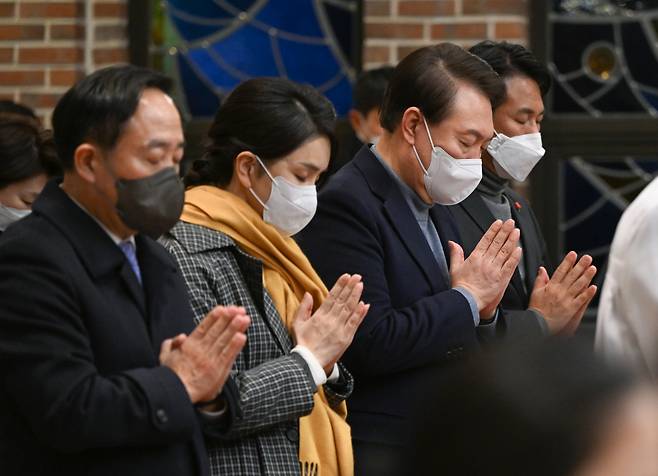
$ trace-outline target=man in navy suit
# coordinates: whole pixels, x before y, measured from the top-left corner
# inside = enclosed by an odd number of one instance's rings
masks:
[[[63,182],[51,181],[34,204],[32,215],[10,227],[0,240],[0,460],[3,475],[208,475],[209,469],[202,433],[220,433],[232,412],[222,391],[234,360],[246,341],[245,330],[250,321],[240,308],[214,308],[196,330],[185,284],[173,258],[151,237],[165,231],[178,220],[184,193],[177,172],[183,153],[183,134],[179,114],[168,93],[171,80],[148,70],[125,66],[103,69],[80,81],[58,103],[53,118],[58,154],[65,170]]]
[[[380,113],[384,134],[375,146],[362,148],[353,161],[338,172],[320,195],[317,215],[298,237],[299,243],[325,282],[330,282],[346,271],[364,276],[364,300],[372,306],[344,359],[357,381],[349,406],[349,419],[353,433],[357,475],[394,475],[404,445],[415,402],[436,375],[436,368],[478,345],[477,335],[496,332],[497,307],[522,254],[518,247],[519,233],[512,220],[494,222],[471,255],[465,261],[455,224],[446,206],[457,203],[473,191],[481,179],[481,151],[493,136],[492,110],[504,96],[503,83],[487,64],[456,45],[446,43],[420,49],[405,58],[395,69]]]

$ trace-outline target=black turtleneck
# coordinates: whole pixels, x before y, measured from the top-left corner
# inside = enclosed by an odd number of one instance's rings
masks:
[[[507,198],[503,193],[508,184],[507,181],[499,177],[485,167],[483,167],[483,174],[482,179],[477,188],[485,202],[487,207],[495,218],[500,219],[504,221],[511,218],[511,211],[510,204]]]

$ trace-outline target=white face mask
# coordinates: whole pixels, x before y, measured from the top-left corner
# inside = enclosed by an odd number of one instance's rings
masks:
[[[27,216],[31,213],[31,209],[18,209],[10,207],[0,204],[0,231],[5,231],[8,226],[17,221]]]
[[[541,133],[534,133],[510,137],[497,133],[488,146],[487,150],[493,159],[494,166],[498,175],[503,178],[519,181],[523,181],[527,178],[529,174],[546,152],[542,145]]]
[[[315,185],[300,186],[291,183],[281,176],[273,177],[260,159],[256,156],[258,161],[272,181],[272,186],[269,198],[265,204],[250,187],[249,191],[264,208],[263,217],[264,221],[274,226],[285,235],[292,236],[299,232],[312,220],[317,208],[317,194]]]
[[[435,146],[427,123],[423,118],[432,149],[432,155],[429,169],[425,168],[414,145],[412,147],[415,155],[425,175],[424,180],[426,190],[434,202],[443,205],[454,205],[464,200],[475,190],[482,178],[482,159],[455,159],[439,146]]]

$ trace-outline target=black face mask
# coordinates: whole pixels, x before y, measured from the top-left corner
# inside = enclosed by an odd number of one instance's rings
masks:
[[[130,180],[124,179],[117,179],[116,184],[118,199],[116,208],[121,219],[125,225],[132,229],[156,239],[174,226],[180,217],[184,203],[184,187],[174,167],[169,167],[148,177]]]

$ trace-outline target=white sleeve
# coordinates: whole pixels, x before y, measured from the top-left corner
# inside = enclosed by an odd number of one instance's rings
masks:
[[[600,301],[596,338],[596,348],[607,357],[620,360],[635,369],[654,377],[658,376],[658,207],[647,203],[644,199],[633,212],[623,217],[617,229],[609,257],[608,270]]]
[[[306,362],[312,374],[316,386],[324,385],[328,381],[325,371],[311,351],[307,348],[298,344],[290,351],[300,355]],[[330,378],[334,376],[334,373],[338,374],[338,369],[336,364],[331,374]]]

